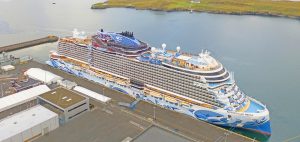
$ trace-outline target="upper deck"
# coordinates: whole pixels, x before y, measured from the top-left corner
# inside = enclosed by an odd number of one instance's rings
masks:
[[[177,47],[177,51],[169,50],[164,49],[167,45],[163,44],[161,49],[159,49],[152,47],[150,51],[143,54],[139,57],[138,56],[138,60],[146,62],[147,60],[151,63],[161,64],[165,66],[168,66],[174,68],[179,68],[179,69],[193,72],[198,73],[196,72],[203,73],[209,73],[218,71],[222,70],[222,66],[217,60],[212,57],[208,51],[202,51],[198,56],[186,53],[180,52],[180,47]]]
[[[176,50],[166,50],[166,44],[162,44],[162,48],[151,48],[145,43],[135,38],[131,32],[124,32],[120,33],[110,32],[104,32],[103,30],[99,30],[96,34],[90,37],[85,36],[84,32],[79,32],[76,30],[73,31],[73,37],[60,38],[60,42],[71,43],[81,46],[88,46],[93,47],[93,50],[99,50],[103,52],[117,55],[125,57],[141,62],[145,62],[151,64],[159,65],[182,72],[199,76],[203,76],[203,82],[214,82],[212,83],[224,82],[230,78],[230,74],[222,65],[222,64],[212,57],[208,51],[203,51],[198,55],[186,53],[180,51],[180,47],[177,47]],[[90,60],[95,57],[88,57],[93,54],[82,53],[82,50],[75,52],[80,52],[82,56],[77,58],[86,57],[81,59],[86,61]],[[91,52],[90,50],[86,50],[86,52]]]
[[[83,32],[79,32],[76,28],[75,30],[74,28],[73,35],[72,37],[68,37],[60,38],[59,41],[62,42],[72,43],[83,46],[87,46],[87,45],[91,44],[91,38],[85,35],[85,32],[81,31]]]
[[[95,48],[100,48],[100,50],[107,52],[114,53],[129,57],[137,57],[138,61],[149,62],[155,64],[161,64],[172,68],[176,68],[193,73],[203,73],[207,74],[216,75],[221,74],[225,72],[221,64],[217,60],[212,57],[208,51],[202,51],[198,56],[187,53],[180,52],[180,47],[177,47],[176,51],[170,50],[166,50],[166,44],[163,44],[161,49],[152,47],[150,51],[150,48],[147,44],[139,40],[134,37],[132,32],[124,32],[120,33],[108,32],[104,32],[102,29],[97,32],[97,34],[90,37],[86,36],[84,32],[78,32],[77,29],[74,29],[72,37],[61,38],[59,42],[66,42],[73,43],[78,45],[85,46],[91,45]]]

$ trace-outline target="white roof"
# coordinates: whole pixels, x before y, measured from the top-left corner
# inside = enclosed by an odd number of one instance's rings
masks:
[[[12,65],[4,65],[6,66],[1,66],[1,69],[5,70],[6,69],[12,69],[16,68]]]
[[[75,86],[73,90],[77,91],[90,97],[105,103],[111,100],[111,98],[105,96],[92,91],[87,89],[80,86]]]
[[[6,140],[7,139],[18,134],[27,130],[46,121],[58,116],[57,114],[39,105],[38,105],[29,109],[22,111],[11,116],[1,120],[0,123],[0,141]]]
[[[24,103],[32,100],[36,99],[37,96],[46,92],[50,91],[50,89],[45,85],[40,85],[35,87],[19,92],[18,92],[14,94],[1,98],[0,99],[0,112],[1,112],[5,110],[9,109],[13,107]]]
[[[185,60],[185,61],[191,59],[193,57],[182,55],[177,56],[179,57],[175,57],[178,59]]]
[[[28,69],[25,73],[25,75],[27,75],[31,78],[37,80],[47,83],[56,82],[58,80],[62,80],[63,78],[52,73],[41,69],[39,68],[32,68]]]

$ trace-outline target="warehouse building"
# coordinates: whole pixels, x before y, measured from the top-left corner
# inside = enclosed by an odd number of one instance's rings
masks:
[[[39,105],[37,105],[33,107],[15,114],[0,121],[0,142],[20,142],[29,141],[33,140],[38,137],[46,134],[55,129],[59,127],[58,119],[58,115],[55,113]]]
[[[86,88],[79,86],[77,86],[72,89],[74,90],[94,99],[97,101],[99,101],[105,103],[109,102],[111,99],[111,98],[105,96],[90,90]]]
[[[31,68],[27,70],[24,74],[33,79],[43,82],[47,84],[57,83],[58,80],[62,80],[63,78],[52,73],[41,69],[39,68]]]
[[[35,87],[22,91],[16,93],[2,98],[0,98],[0,119],[4,118],[10,115],[17,113],[21,111],[29,108],[36,105],[37,103],[36,98],[37,100],[37,96],[47,92],[51,90],[45,85],[40,85]]]
[[[59,114],[59,124],[63,124],[71,119],[72,119],[87,111],[89,111],[89,100],[88,98],[77,93],[73,91],[60,87],[55,89],[38,96],[38,103],[43,106]]]
[[[1,66],[1,68],[3,71],[7,71],[14,70],[16,68],[12,65],[4,65],[6,66]]]

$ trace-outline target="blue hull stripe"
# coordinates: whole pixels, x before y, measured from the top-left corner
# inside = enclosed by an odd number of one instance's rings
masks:
[[[271,135],[271,127],[270,120],[260,125],[256,126],[243,126],[243,128],[253,131],[264,134],[265,135]]]

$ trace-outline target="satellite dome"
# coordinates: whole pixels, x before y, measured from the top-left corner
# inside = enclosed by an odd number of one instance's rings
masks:
[[[165,50],[166,46],[166,44],[164,42],[162,45],[163,50]]]
[[[153,52],[157,49],[155,47],[151,47],[151,52]]]
[[[178,46],[176,48],[177,52],[179,52],[181,48],[182,47]]]

